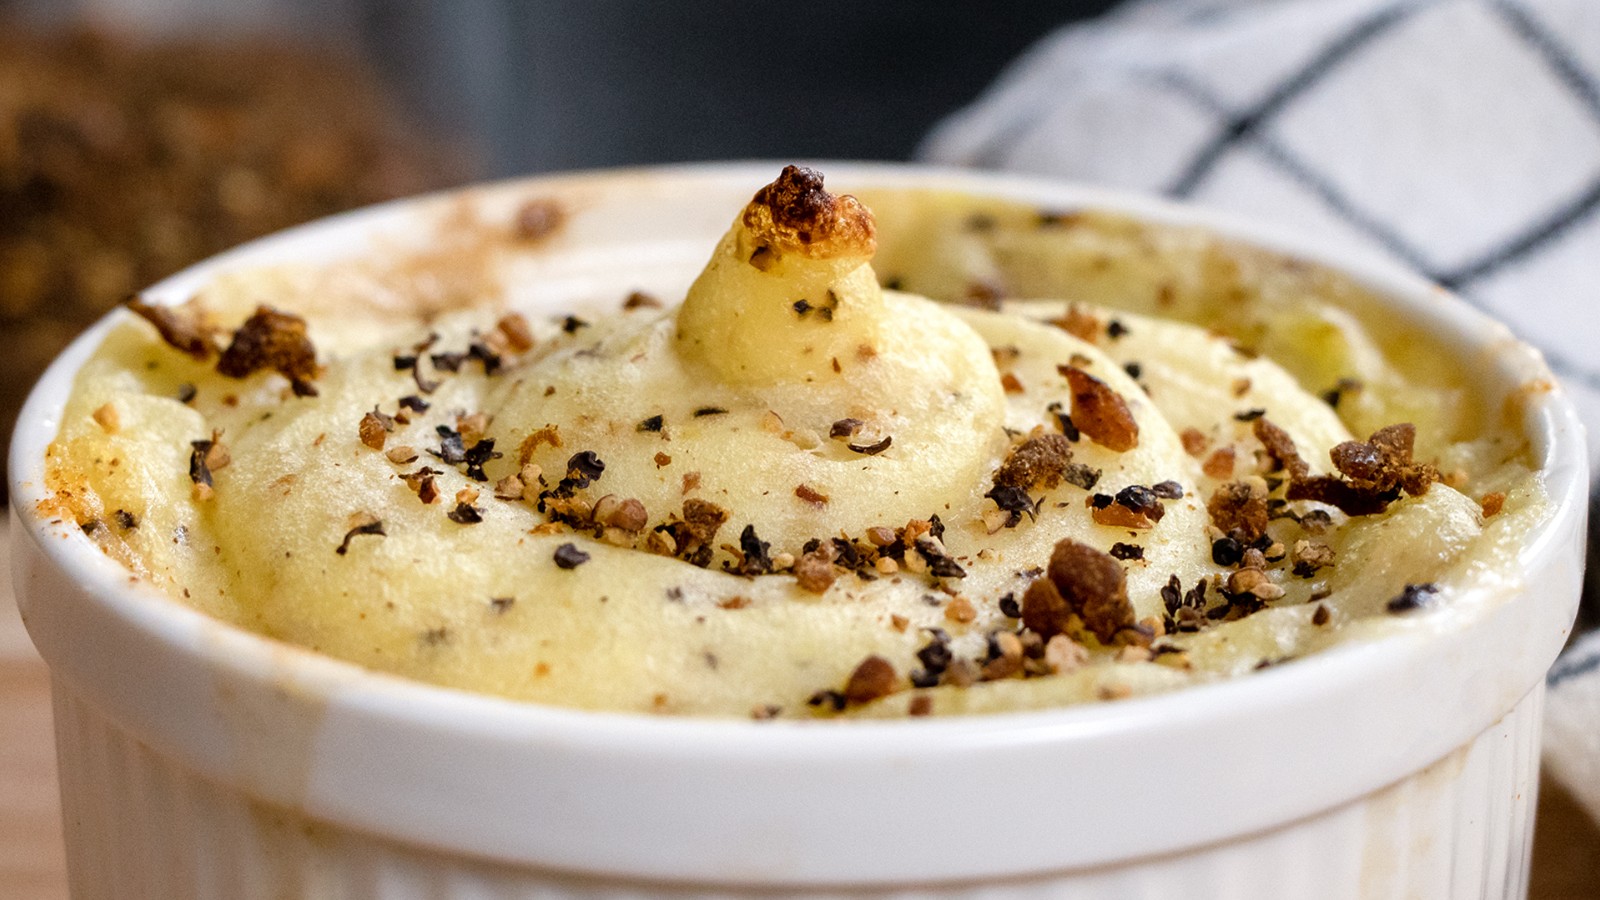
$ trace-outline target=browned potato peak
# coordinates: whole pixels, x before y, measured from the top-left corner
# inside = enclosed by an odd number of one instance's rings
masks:
[[[755,239],[780,251],[796,252],[809,257],[822,259],[846,256],[871,256],[876,250],[875,225],[870,211],[853,196],[831,194],[823,188],[823,174],[811,169],[791,165],[786,167],[775,181],[759,190],[743,212],[743,222]]]

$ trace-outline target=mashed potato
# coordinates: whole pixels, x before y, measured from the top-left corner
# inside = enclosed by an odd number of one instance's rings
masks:
[[[1504,576],[1519,538],[1547,507],[1521,441],[1441,354],[1405,353],[1426,338],[1363,327],[1363,294],[1334,275],[1187,231],[916,191],[858,199],[827,193],[818,174],[791,167],[750,201],[678,307],[635,295],[612,317],[526,316],[498,308],[492,289],[395,313],[382,299],[436,290],[448,273],[424,262],[372,272],[374,264],[229,273],[179,308],[133,305],[82,371],[50,455],[51,503],[142,578],[222,620],[353,663],[447,686],[567,707],[756,718],[985,712],[1119,698],[1241,675],[1355,637],[1440,624],[1470,609],[1474,588]]]

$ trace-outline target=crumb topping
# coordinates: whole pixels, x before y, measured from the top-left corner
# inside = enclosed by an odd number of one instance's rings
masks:
[[[274,371],[289,379],[294,395],[303,397],[316,396],[317,392],[312,383],[321,372],[304,318],[263,305],[239,328],[217,362],[216,369],[222,375],[233,378],[244,378],[260,370]]]
[[[1127,595],[1125,574],[1117,560],[1100,550],[1070,539],[1063,539],[1054,548],[1044,577],[1033,580],[1024,596],[1022,605],[1023,623],[1046,640],[1068,631],[1075,616],[1102,642],[1112,643],[1120,632],[1135,625],[1134,609]]]
[[[1072,394],[1071,418],[1077,429],[1096,443],[1118,452],[1124,452],[1137,447],[1139,429],[1123,397],[1099,379],[1075,365],[1058,366],[1058,371],[1067,378]]]
[[[198,360],[206,361],[217,351],[212,342],[212,330],[204,324],[198,311],[191,307],[174,308],[169,306],[145,303],[137,294],[124,301],[128,308],[155,327],[162,340],[170,346]]]

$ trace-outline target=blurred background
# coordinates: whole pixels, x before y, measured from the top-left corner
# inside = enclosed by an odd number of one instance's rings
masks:
[[[0,0],[0,328],[10,347],[9,369],[0,384],[0,426],[8,435],[16,408],[42,367],[77,331],[131,292],[233,244],[335,211],[473,180],[571,168],[730,158],[905,158],[937,120],[975,97],[1009,61],[1050,29],[1115,7],[1116,0],[927,3],[826,0],[780,9],[729,0],[703,0],[689,5],[627,0],[462,0]]]

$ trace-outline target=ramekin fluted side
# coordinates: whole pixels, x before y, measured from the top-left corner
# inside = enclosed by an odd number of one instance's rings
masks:
[[[374,837],[266,804],[212,782],[143,745],[57,681],[55,711],[72,890],[75,900],[500,900],[537,897],[552,900],[708,900],[748,896],[785,900],[843,897],[877,900],[1036,900],[1064,896],[1149,900],[1179,896],[1203,900],[1372,900],[1407,897],[1496,900],[1526,896],[1544,688],[1536,688],[1501,721],[1430,767],[1380,791],[1327,812],[1256,835],[1178,854],[1085,871],[1061,872],[991,883],[819,891],[644,883],[521,868]],[[1161,828],[1161,809],[1150,810],[1151,828]],[[982,827],[982,823],[943,823],[936,827]]]

